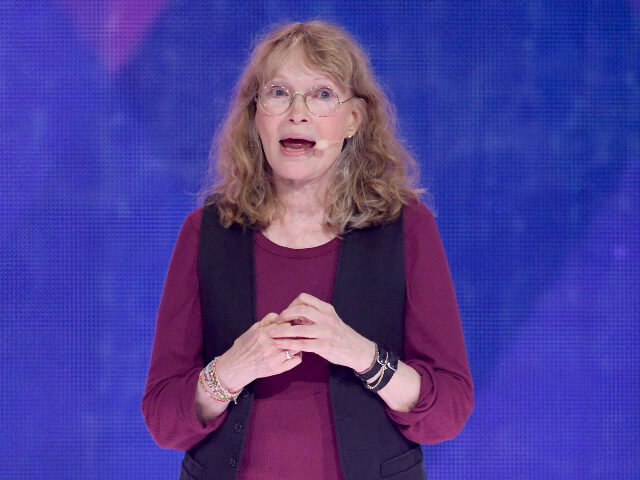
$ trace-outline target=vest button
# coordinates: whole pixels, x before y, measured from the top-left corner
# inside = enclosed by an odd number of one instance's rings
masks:
[[[232,467],[236,467],[237,463],[237,459],[233,457],[232,456],[229,460],[229,465]]]
[[[236,423],[234,426],[234,431],[238,433],[240,433],[242,431],[243,427],[243,425],[239,423]]]

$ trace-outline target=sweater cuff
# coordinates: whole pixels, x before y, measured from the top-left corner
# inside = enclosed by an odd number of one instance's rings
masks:
[[[190,374],[189,382],[190,388],[185,389],[182,401],[183,409],[183,418],[186,423],[189,424],[191,430],[195,433],[207,434],[217,429],[224,421],[228,413],[228,409],[223,412],[222,414],[215,418],[203,423],[198,419],[195,407],[195,399],[197,388],[201,388],[198,384],[198,377],[201,369],[197,369],[194,373]],[[212,399],[211,402],[216,401]]]
[[[409,426],[418,423],[425,417],[435,401],[437,392],[433,378],[433,373],[431,368],[423,361],[414,359],[403,362],[416,370],[421,377],[419,398],[413,408],[408,412],[398,412],[386,406],[386,411],[389,417],[397,424],[403,426]]]

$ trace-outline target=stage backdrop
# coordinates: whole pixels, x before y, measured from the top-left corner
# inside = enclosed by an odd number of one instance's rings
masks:
[[[140,410],[161,288],[178,230],[187,213],[194,209],[211,139],[225,113],[235,80],[256,37],[271,23],[318,18],[335,21],[354,33],[369,53],[376,72],[397,109],[401,134],[421,164],[423,184],[434,194],[437,218],[456,288],[475,386],[476,408],[462,433],[453,441],[423,448],[429,479],[640,479],[640,366],[640,286],[639,3],[635,1],[409,1],[377,2],[283,1],[3,0],[0,4],[0,303],[1,307],[0,478],[176,479],[182,453],[157,448],[146,429]]]

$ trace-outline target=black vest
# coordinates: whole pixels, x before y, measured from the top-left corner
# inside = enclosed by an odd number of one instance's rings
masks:
[[[404,250],[401,218],[386,226],[353,231],[344,235],[341,241],[332,303],[340,318],[365,337],[398,352],[402,357],[405,291]],[[342,472],[345,480],[391,479],[396,480],[426,480],[421,447],[401,435],[386,414],[384,401],[364,388],[351,369],[329,363],[330,399]],[[219,224],[216,206],[209,206],[204,209],[201,228],[198,267],[204,338],[204,364],[230,348],[234,341],[256,321],[253,232],[235,225],[226,230]],[[236,479],[242,457],[246,430],[253,399],[253,384],[248,384],[235,405],[230,403],[227,418],[221,426],[184,455],[180,479]]]

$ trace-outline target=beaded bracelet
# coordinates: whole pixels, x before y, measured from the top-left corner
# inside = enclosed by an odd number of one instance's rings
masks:
[[[220,384],[216,374],[215,368],[218,357],[216,357],[200,372],[199,379],[201,385],[211,398],[221,402],[232,401],[237,405],[237,399],[242,391],[242,389],[236,392],[229,391]]]
[[[219,398],[213,395],[210,391],[205,384],[205,380],[203,380],[203,378],[204,368],[200,373],[198,378],[200,386],[207,395],[214,400],[222,402],[226,402],[226,400],[222,398]]]

